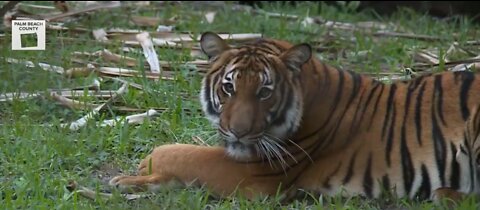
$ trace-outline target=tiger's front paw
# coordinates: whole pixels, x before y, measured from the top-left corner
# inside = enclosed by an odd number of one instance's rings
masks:
[[[113,187],[119,187],[117,186],[122,185],[122,179],[124,179],[128,176],[116,176],[109,181],[109,185]]]
[[[140,176],[117,176],[113,178],[109,181],[109,185],[118,189],[123,192],[130,192],[151,191],[155,192],[160,189],[165,188],[176,188],[184,186],[182,183],[172,177],[158,174],[150,174],[152,175]]]
[[[146,187],[145,183],[147,182],[146,177],[138,176],[116,176],[109,181],[109,185],[112,187],[117,189],[124,193],[129,192],[134,192],[145,191]]]

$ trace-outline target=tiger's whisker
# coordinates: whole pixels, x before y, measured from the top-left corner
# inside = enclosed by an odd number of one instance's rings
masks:
[[[274,168],[273,167],[271,160],[270,153],[266,147],[264,141],[260,141],[258,142],[260,145],[260,149],[261,147],[262,152],[266,157],[269,163],[270,167]]]
[[[270,164],[272,160],[273,159],[271,158],[276,156],[270,145],[266,140],[265,142],[262,138],[262,142],[261,140],[263,146],[264,146],[266,153],[269,154],[267,157],[269,161]],[[272,165],[271,163],[270,165]]]
[[[278,148],[288,155],[289,156],[297,163],[298,163],[298,161],[283,147],[279,144],[273,140],[267,138],[266,140],[273,146]],[[291,167],[284,158],[282,154],[276,148],[277,153],[276,153],[278,158],[279,158],[282,164],[283,165],[289,168]]]
[[[288,138],[284,139],[289,141],[287,142],[289,142],[298,148],[309,158],[311,162],[315,162],[313,160],[307,151],[306,151],[299,145],[290,139]],[[271,138],[278,140],[279,142],[283,142],[285,141],[283,141],[277,137],[274,136],[268,133],[265,133],[265,135]],[[283,143],[285,144],[287,143]]]
[[[283,157],[279,150],[278,151],[278,146],[277,144],[273,144],[273,142],[267,138],[264,138],[265,142],[269,147],[274,155],[280,162],[280,164],[283,170],[285,171],[285,166],[290,167]]]
[[[272,139],[269,140],[276,145],[277,145],[277,147],[281,149],[284,153],[291,157],[291,159],[295,161],[295,163],[299,163],[298,162],[294,156],[286,149],[282,146],[276,141]]]

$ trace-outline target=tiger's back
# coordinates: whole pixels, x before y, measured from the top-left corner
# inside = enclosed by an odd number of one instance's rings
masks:
[[[378,197],[383,190],[392,190],[399,196],[430,198],[434,190],[443,187],[448,187],[465,193],[473,191],[477,184],[475,180],[476,174],[475,167],[471,167],[475,156],[469,154],[476,152],[465,135],[466,123],[474,106],[480,102],[480,94],[475,94],[474,90],[480,89],[479,76],[468,72],[454,72],[426,75],[407,82],[399,82],[389,85],[373,81],[366,77],[357,76],[353,73],[342,74],[334,70],[329,72],[335,77],[350,77],[354,79],[343,79],[358,84],[356,89],[354,85],[343,90],[344,94],[354,94],[352,101],[346,97],[334,104],[330,120],[316,138],[334,139],[326,150],[329,155],[319,154],[320,158],[308,169],[299,185],[303,187],[314,186],[324,192],[335,194],[341,191],[373,197]]]

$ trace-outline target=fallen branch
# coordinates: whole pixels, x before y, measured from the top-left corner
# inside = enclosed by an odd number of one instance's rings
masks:
[[[9,11],[13,9],[16,5],[20,3],[20,1],[10,1],[8,2],[4,5],[2,6],[4,7],[0,8],[0,18],[4,18],[4,15]]]
[[[44,19],[48,22],[49,22],[62,19],[66,17],[72,16],[80,14],[94,11],[104,9],[108,9],[117,8],[121,6],[121,3],[117,1],[113,1],[111,2],[110,2],[98,5],[89,6],[83,9],[72,11],[67,12],[49,17],[44,17]]]
[[[126,122],[129,124],[140,124],[144,122],[146,120],[144,119],[150,118],[154,116],[159,114],[156,110],[152,109],[151,109],[144,113],[126,116],[125,119],[124,117],[118,117],[116,119],[110,120],[105,120],[99,125],[102,126],[114,126],[123,121],[123,118],[124,118]]]
[[[66,187],[70,192],[77,193],[82,196],[86,198],[94,200],[98,198],[99,197],[109,199],[113,197],[113,194],[109,193],[106,193],[96,192],[92,190],[82,186],[80,186],[74,181],[70,181]],[[133,200],[142,198],[146,198],[152,195],[145,194],[147,195],[133,194],[121,194],[119,195],[128,200]]]
[[[109,98],[113,97],[116,93],[115,91],[107,90],[102,91],[92,90],[85,90],[87,91],[81,90],[73,90],[70,89],[66,90],[48,90],[51,92],[56,92],[56,94],[66,97],[71,98],[73,98],[85,96],[90,96],[98,98]]]
[[[372,33],[373,36],[393,37],[415,39],[427,41],[434,41],[445,40],[445,38],[438,37],[426,35],[409,34],[396,32],[384,31],[380,31]]]
[[[83,117],[71,123],[66,123],[59,125],[64,128],[68,126],[68,127],[71,131],[75,131],[86,125],[87,121],[88,121],[95,117],[103,107],[117,99],[118,96],[123,94],[124,93],[128,90],[128,84],[124,83],[120,88],[120,89],[115,92],[115,94],[104,103],[97,107],[93,110]]]
[[[17,100],[21,100],[33,98],[38,96],[41,94],[35,93],[27,93],[21,92],[19,93],[4,93],[1,95],[0,96],[0,102],[3,102]]]
[[[133,58],[125,56],[119,55],[120,54],[115,54],[106,49],[105,48],[102,52],[101,50],[101,55],[104,60],[107,61],[118,63],[123,63],[128,66],[131,67],[135,66],[137,65],[137,61]]]
[[[67,107],[71,109],[80,109],[82,110],[87,109],[91,109],[97,107],[98,107],[98,105],[85,102],[77,101],[79,100],[70,99],[64,96],[58,94],[54,92],[51,92],[50,96],[62,105]]]
[[[46,71],[54,72],[56,73],[63,74],[64,72],[64,68],[62,67],[52,65],[44,63],[39,63],[36,65],[31,61],[22,61],[12,58],[5,58],[5,59],[8,63],[21,64],[27,67],[32,68],[36,67],[37,66]]]
[[[480,62],[480,58],[472,58],[470,59],[466,59],[454,61],[445,62],[444,64],[445,66],[449,66],[461,64],[472,63]],[[435,67],[441,65],[438,63],[434,63],[436,64],[417,64],[412,66],[412,68],[420,68]]]
[[[134,30],[133,31],[125,30],[112,30],[107,30],[108,35],[106,36],[110,39],[115,40],[121,40],[127,43],[135,45],[139,45],[139,42],[137,41],[135,36],[139,33],[149,33],[152,38],[153,43],[158,46],[174,46],[178,43],[189,43],[196,42],[200,41],[200,37],[193,39],[191,34],[178,34],[170,32],[150,32]],[[218,35],[224,40],[241,42],[242,41],[248,41],[263,37],[262,34],[252,33],[241,33],[233,34],[219,33]]]
[[[150,35],[147,33],[141,33],[137,35],[136,34],[136,38],[139,42],[143,49],[143,52],[145,57],[147,61],[150,66],[150,70],[154,73],[159,73],[161,72],[161,68],[159,62],[158,56],[156,52],[155,51],[154,46],[151,39],[150,40]]]
[[[136,83],[124,80],[120,78],[114,77],[107,77],[105,78],[111,79],[115,81],[117,81],[123,83],[128,83],[130,86],[140,90],[143,90],[143,86]]]
[[[207,144],[203,139],[198,136],[193,136],[192,139],[193,141],[202,146],[211,146]]]
[[[131,22],[138,26],[143,26],[154,27],[162,24],[165,25],[172,25],[176,23],[176,22],[173,18],[165,20],[160,19],[156,17],[152,17],[136,16],[132,16],[131,18]]]
[[[166,80],[174,80],[174,78],[170,77],[160,76],[160,74],[158,73],[148,72],[144,72],[144,73],[134,70],[120,68],[106,67],[101,67],[97,70],[100,74],[104,75],[113,76],[118,76],[135,77],[142,76],[142,74],[145,74],[145,77],[149,79],[158,79],[160,78]]]

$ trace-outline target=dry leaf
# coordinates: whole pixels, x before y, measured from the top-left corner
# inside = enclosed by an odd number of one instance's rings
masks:
[[[92,31],[93,35],[95,39],[95,40],[103,42],[106,41],[108,41],[107,34],[107,32],[102,28],[100,29],[96,29]]]
[[[205,18],[207,22],[211,24],[211,22],[212,24],[215,18],[216,12],[208,12],[205,14]]]
[[[158,25],[156,31],[159,32],[172,32],[174,30],[175,26],[174,26]]]

